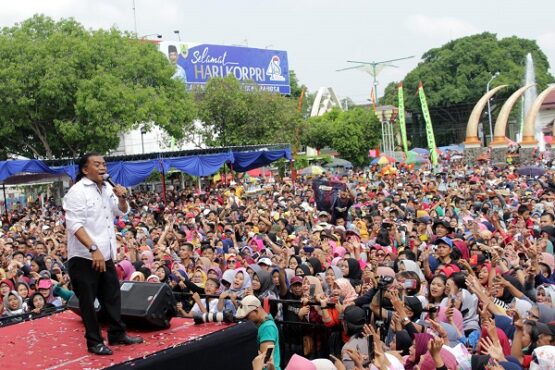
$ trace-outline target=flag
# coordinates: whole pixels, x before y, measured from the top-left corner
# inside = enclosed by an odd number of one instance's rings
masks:
[[[375,90],[373,89],[371,89],[370,100],[371,100],[374,111],[376,111],[376,97]]]
[[[407,138],[406,131],[405,115],[404,102],[403,85],[401,81],[398,88],[398,100],[399,120],[401,135],[402,143],[405,154],[408,152]]]
[[[422,83],[420,81],[418,89],[418,92],[421,104],[422,111],[426,125],[426,131],[428,146],[429,152],[430,150],[431,161],[434,166],[437,165],[438,159],[438,155],[436,149],[435,139],[432,125],[431,118],[429,112],[425,94],[424,92]]]

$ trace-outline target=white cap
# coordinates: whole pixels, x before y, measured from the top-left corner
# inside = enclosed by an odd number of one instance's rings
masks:
[[[255,310],[260,307],[261,307],[261,303],[259,299],[252,295],[248,295],[242,299],[239,307],[236,312],[235,317],[238,319],[242,319],[246,317],[249,313]]]
[[[259,259],[258,264],[264,264],[268,266],[272,266],[273,264],[272,262],[269,258],[265,257],[264,257]]]

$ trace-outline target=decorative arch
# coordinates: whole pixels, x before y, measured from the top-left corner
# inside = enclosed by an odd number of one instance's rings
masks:
[[[537,140],[535,138],[535,123],[537,115],[545,99],[551,92],[555,90],[555,85],[552,85],[547,88],[540,94],[538,96],[531,107],[527,115],[525,120],[523,132],[523,136],[521,144],[526,145],[533,145],[537,144]]]
[[[490,98],[501,89],[508,85],[501,85],[485,93],[477,103],[474,107],[469,118],[467,126],[466,137],[464,144],[468,145],[477,144],[482,144],[478,136],[478,124],[483,111],[485,106]]]
[[[506,142],[505,137],[506,128],[510,113],[517,101],[524,93],[528,89],[536,84],[529,84],[520,88],[511,95],[503,105],[500,111],[497,119],[495,125],[494,137],[491,145],[502,145],[506,146]]]

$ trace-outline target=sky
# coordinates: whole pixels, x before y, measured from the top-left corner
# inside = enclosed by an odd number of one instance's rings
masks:
[[[495,33],[500,37],[515,36],[536,40],[549,59],[551,72],[555,74],[555,29],[553,25],[555,0],[470,0],[460,1],[432,0],[410,1],[393,0],[378,2],[374,0],[206,0],[202,1],[177,0],[1,0],[0,26],[11,26],[38,13],[57,19],[73,17],[88,28],[93,29],[115,27],[121,30],[134,31],[134,3],[137,32],[138,36],[160,33],[164,41],[178,40],[174,30],[178,30],[182,41],[234,45],[242,45],[288,51],[289,69],[294,69],[300,82],[308,86],[309,91],[314,92],[320,87],[332,87],[340,98],[349,97],[359,104],[367,101],[373,81],[368,74],[358,70],[337,72],[338,69],[354,66],[346,60],[372,61],[376,62],[411,56],[416,57],[394,63],[398,68],[386,68],[378,76],[378,90],[380,97],[387,83],[400,80],[419,63],[421,55],[431,48],[438,47],[453,39],[486,31]]]

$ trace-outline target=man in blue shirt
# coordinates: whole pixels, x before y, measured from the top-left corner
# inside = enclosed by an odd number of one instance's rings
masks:
[[[264,354],[269,346],[274,346],[273,355],[272,354],[275,370],[280,370],[280,360],[279,333],[277,327],[271,314],[267,314],[261,306],[261,303],[259,299],[252,295],[248,295],[242,299],[236,314],[236,318],[241,319],[247,319],[255,323],[258,328],[258,333],[257,338],[258,350]]]

